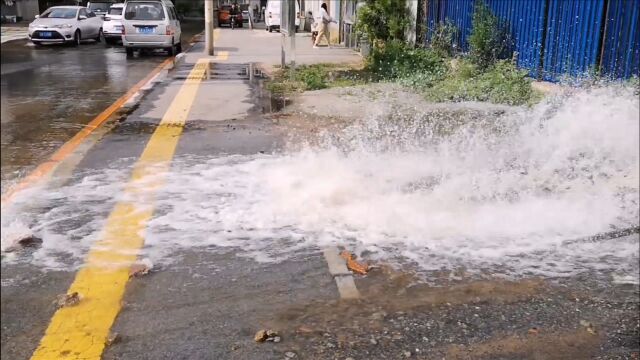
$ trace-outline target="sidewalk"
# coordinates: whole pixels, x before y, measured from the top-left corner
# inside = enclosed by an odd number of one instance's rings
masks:
[[[24,39],[28,38],[28,24],[25,26],[5,26],[3,25],[0,29],[0,35],[1,43],[4,43],[10,41]]]
[[[276,32],[270,33],[264,30],[258,29],[250,30],[246,28],[234,29],[221,28],[214,30],[220,35],[214,42],[214,50],[216,54],[223,51],[228,53],[228,63],[256,63],[262,65],[267,72],[272,66],[281,66],[281,50],[282,34]],[[360,64],[363,58],[352,49],[336,46],[331,48],[325,47],[313,49],[309,33],[297,33],[295,39],[295,64],[338,63]],[[199,42],[192,50],[185,55],[186,63],[195,63],[198,59],[209,58],[203,54],[204,43]],[[287,64],[291,59],[287,57]],[[287,39],[286,47],[289,40]]]

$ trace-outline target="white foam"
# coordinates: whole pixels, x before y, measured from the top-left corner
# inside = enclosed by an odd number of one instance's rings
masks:
[[[411,261],[426,270],[464,267],[471,272],[489,268],[509,276],[527,275],[564,276],[587,270],[615,271],[619,276],[638,276],[638,236],[606,241],[563,245],[563,241],[638,225],[639,181],[639,101],[627,88],[611,87],[578,91],[568,98],[498,118],[494,116],[449,123],[451,115],[431,117],[428,123],[418,123],[419,115],[398,114],[381,103],[367,121],[353,126],[338,134],[327,134],[324,145],[270,155],[177,158],[163,188],[157,194],[156,213],[146,229],[144,255],[162,263],[181,250],[208,246],[240,248],[242,254],[258,261],[282,261],[295,252],[311,251],[327,244],[346,244],[380,261]],[[57,194],[58,206],[39,219],[45,249],[61,251],[72,258],[80,255],[65,248],[74,247],[84,252],[99,233],[105,215],[116,199],[126,171],[109,170],[106,174],[95,174]],[[62,232],[51,225],[64,216],[85,212],[97,215],[87,223]],[[51,258],[54,252],[42,251],[40,256]]]

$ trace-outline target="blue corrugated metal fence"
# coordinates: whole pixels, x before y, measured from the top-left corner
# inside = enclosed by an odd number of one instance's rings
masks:
[[[484,1],[495,15],[504,20],[514,39],[518,65],[529,70],[532,77],[555,81],[566,75],[575,76],[591,75],[599,69],[603,75],[618,78],[626,78],[639,75],[640,49],[640,0],[428,0],[426,18],[427,32],[426,40],[429,41],[437,24],[449,20],[459,28],[458,46],[465,51],[468,49],[467,37],[471,33],[473,9],[476,1]]]

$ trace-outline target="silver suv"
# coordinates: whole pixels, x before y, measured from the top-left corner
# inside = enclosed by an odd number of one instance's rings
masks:
[[[124,29],[122,37],[122,41],[126,51],[127,57],[133,56],[134,50],[146,48],[149,49],[165,49],[171,57],[181,52],[181,29],[177,14],[171,0],[127,0],[124,6],[124,15],[122,21]]]

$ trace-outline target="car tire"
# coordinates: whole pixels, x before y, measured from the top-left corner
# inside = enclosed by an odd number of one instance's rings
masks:
[[[168,56],[175,56],[175,52],[176,50],[175,45],[171,45],[173,46],[166,48],[166,50],[168,54]]]
[[[270,33],[273,31],[273,27],[271,26],[270,27],[269,25],[268,30]]]
[[[81,34],[80,30],[76,30],[74,34],[74,37],[72,41],[72,46],[76,47],[80,45],[81,38]]]
[[[181,43],[178,43],[176,46],[175,54],[177,55],[178,54],[182,53],[182,48]]]
[[[132,58],[134,55],[134,49],[129,47],[128,47],[126,48],[125,49],[126,53],[126,57],[128,58]]]
[[[97,36],[95,39],[97,43],[100,43],[102,40],[103,36],[103,32],[102,28],[100,28]]]

